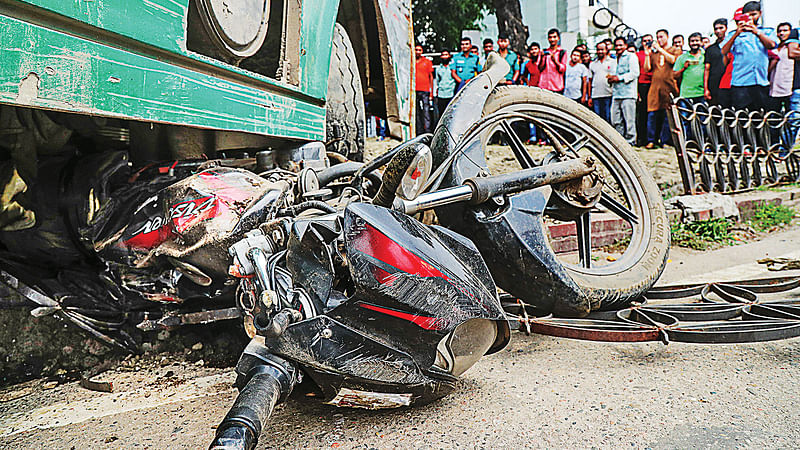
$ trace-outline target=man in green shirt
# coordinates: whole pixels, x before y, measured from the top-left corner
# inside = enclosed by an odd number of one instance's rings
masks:
[[[498,54],[508,62],[511,68],[501,83],[506,85],[515,84],[519,77],[519,67],[517,54],[509,49],[510,42],[508,36],[502,32],[498,37]]]
[[[704,101],[704,68],[705,62],[704,53],[702,49],[702,35],[697,32],[690,34],[688,41],[690,49],[689,52],[685,52],[677,58],[673,67],[674,75],[676,79],[682,77],[680,88],[680,96],[686,99],[693,104]]]
[[[454,96],[456,87],[456,82],[452,75],[451,53],[447,50],[442,50],[440,54],[440,65],[436,66],[434,80],[434,92],[436,100],[435,104],[436,116],[434,123],[438,123],[438,119],[445,110],[447,106]]]

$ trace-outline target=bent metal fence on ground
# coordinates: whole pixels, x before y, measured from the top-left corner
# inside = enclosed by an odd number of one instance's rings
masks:
[[[800,181],[800,147],[794,145],[800,125],[800,113],[792,111],[784,115],[774,112],[768,112],[728,109],[692,102],[682,98],[674,100],[668,115],[685,194],[712,192],[730,193],[776,183]]]

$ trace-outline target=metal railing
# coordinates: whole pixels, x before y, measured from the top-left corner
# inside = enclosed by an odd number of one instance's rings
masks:
[[[774,112],[769,112],[727,109],[677,98],[668,112],[673,143],[675,147],[685,194],[695,194],[709,192],[731,193],[770,184],[800,182],[800,147],[796,146],[797,131],[800,126],[800,113],[792,110],[784,115]]]

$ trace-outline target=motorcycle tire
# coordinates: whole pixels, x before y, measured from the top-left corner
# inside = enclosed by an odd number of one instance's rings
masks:
[[[626,141],[612,126],[586,107],[561,95],[537,88],[522,86],[505,86],[496,88],[487,100],[483,110],[484,117],[502,110],[523,111],[567,132],[576,130],[592,139],[591,151],[596,158],[618,173],[622,183],[633,198],[629,205],[642,223],[632,235],[629,247],[637,250],[621,266],[614,268],[615,263],[611,263],[600,273],[571,264],[563,264],[568,273],[587,295],[590,300],[592,310],[606,310],[626,307],[654,284],[664,270],[670,245],[670,226],[660,191],[645,165]]]
[[[328,89],[326,105],[326,141],[329,149],[341,154],[354,161],[362,161],[365,142],[365,106],[360,74],[357,64],[355,52],[346,31],[342,25],[338,23],[334,27],[328,82]]]

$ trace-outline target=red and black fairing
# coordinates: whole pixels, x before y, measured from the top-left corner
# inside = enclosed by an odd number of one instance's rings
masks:
[[[267,341],[267,346],[275,353],[300,363],[330,399],[344,388],[379,393],[412,393],[411,402],[427,402],[445,395],[453,388],[454,377],[434,366],[439,343],[459,325],[471,319],[486,319],[497,323],[497,338],[487,354],[503,348],[508,340],[508,325],[496,292],[495,286],[481,257],[471,242],[445,229],[426,226],[408,216],[380,207],[361,203],[349,205],[344,214],[344,247],[354,290],[344,302],[320,315],[293,325],[278,339]],[[304,278],[303,274],[293,273],[295,280]],[[301,265],[292,272],[303,271]]]
[[[245,170],[222,167],[204,170],[168,185],[136,205],[126,205],[129,212],[125,221],[114,220],[114,226],[104,226],[102,231],[93,237],[94,250],[108,263],[121,271],[120,278],[126,286],[141,293],[146,299],[164,301],[178,301],[182,299],[173,282],[167,279],[179,274],[195,285],[206,286],[225,281],[230,261],[228,248],[248,231],[257,225],[265,210],[271,206],[281,193],[282,187]],[[162,273],[160,281],[146,274]],[[118,212],[127,209],[117,206]]]

